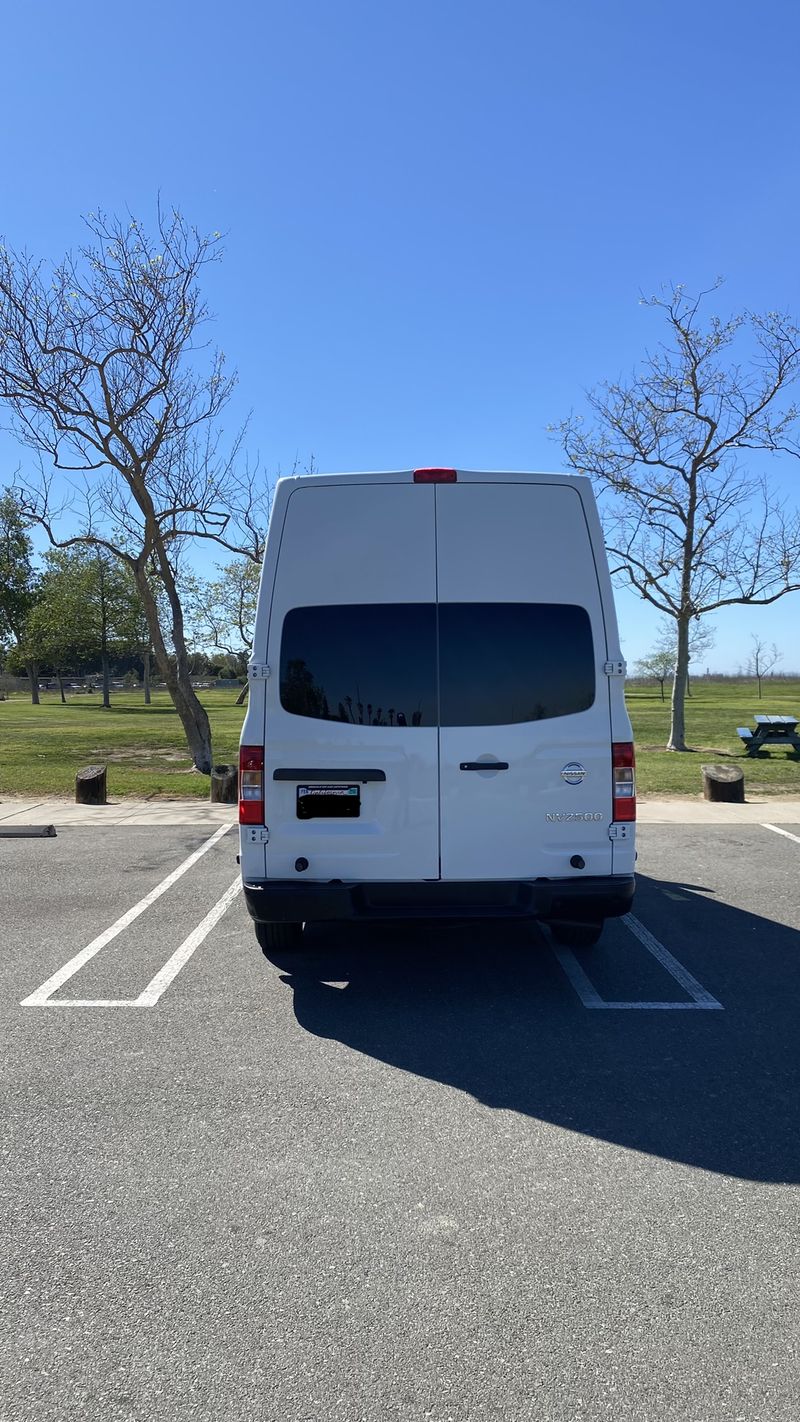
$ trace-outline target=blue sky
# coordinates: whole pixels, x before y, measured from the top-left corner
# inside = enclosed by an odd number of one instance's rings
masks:
[[[214,336],[241,375],[230,426],[252,408],[251,444],[269,470],[313,456],[323,470],[394,468],[440,463],[475,468],[561,468],[561,456],[545,427],[581,403],[583,388],[628,371],[657,335],[656,319],[637,299],[670,279],[696,287],[725,276],[720,309],[782,307],[800,317],[797,61],[800,12],[790,0],[770,4],[575,0],[567,5],[520,0],[297,1],[291,4],[140,3],[125,7],[46,0],[4,15],[6,133],[0,226],[9,242],[54,257],[81,240],[80,213],[101,206],[150,218],[158,191],[201,227],[226,231],[226,259],[206,284],[217,319]],[[780,644],[784,669],[800,667],[799,593],[773,607],[720,614],[710,666],[733,670],[745,660],[752,631]],[[627,594],[618,600],[625,650],[630,661],[648,649],[656,616]],[[788,500],[799,482],[793,467],[773,474]],[[18,456],[6,440],[0,449],[11,473]]]

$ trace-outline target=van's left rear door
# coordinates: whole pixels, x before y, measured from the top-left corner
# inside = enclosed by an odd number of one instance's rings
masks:
[[[289,496],[272,593],[267,658],[272,672],[266,683],[265,730],[266,869],[269,879],[298,879],[297,859],[308,860],[303,880],[377,881],[434,879],[439,876],[438,742],[436,707],[436,570],[434,489],[413,484],[410,477],[401,482],[302,484]],[[318,795],[326,795],[325,785],[349,786],[358,814],[316,815]]]

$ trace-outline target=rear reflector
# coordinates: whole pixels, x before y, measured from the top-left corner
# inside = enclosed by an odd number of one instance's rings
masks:
[[[613,788],[613,822],[631,822],[636,820],[635,755],[633,743],[612,743]]]
[[[264,750],[262,746],[241,746],[239,756],[239,823],[246,825],[263,825],[265,816],[264,795]]]
[[[413,482],[418,483],[452,483],[457,481],[457,473],[456,469],[438,468],[424,468],[413,471]]]

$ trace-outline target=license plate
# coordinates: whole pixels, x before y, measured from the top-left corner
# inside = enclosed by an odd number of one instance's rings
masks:
[[[297,817],[302,819],[319,818],[360,817],[360,786],[346,784],[301,785],[297,787]]]

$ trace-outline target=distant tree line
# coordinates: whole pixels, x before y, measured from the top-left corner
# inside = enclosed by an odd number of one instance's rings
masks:
[[[48,550],[37,564],[23,511],[9,492],[0,499],[0,672],[29,679],[33,703],[38,704],[40,680],[54,678],[65,702],[65,680],[97,675],[102,683],[103,706],[110,705],[111,678],[129,677],[135,668],[149,705],[153,645],[136,583],[127,567],[103,549],[83,546]],[[223,642],[224,612],[220,606],[242,582],[241,570],[228,565],[221,578],[206,582],[194,577],[186,577],[186,606],[196,606],[198,620],[190,626],[189,640],[196,638],[213,648]],[[243,595],[239,598],[240,622],[238,647],[235,630],[228,627],[224,647],[216,652],[192,647],[187,654],[188,675],[245,679],[249,646]]]

